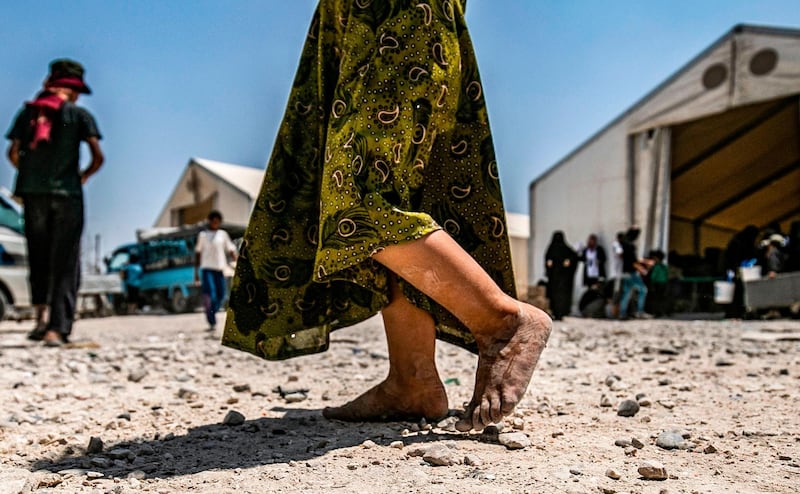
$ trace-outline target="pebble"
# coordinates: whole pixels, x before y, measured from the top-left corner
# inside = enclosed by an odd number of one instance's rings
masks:
[[[630,440],[625,438],[621,438],[616,440],[615,440],[614,444],[619,447],[626,448],[631,446],[632,444]]]
[[[673,401],[667,400],[659,400],[658,403],[663,407],[667,409],[673,409],[676,405]]]
[[[681,449],[689,449],[690,445],[681,434],[673,431],[665,431],[660,433],[656,440],[656,445],[661,448],[666,450]]]
[[[634,436],[631,440],[631,445],[636,448],[638,449],[642,449],[645,445],[642,441],[635,437]]]
[[[189,400],[193,400],[199,398],[199,393],[195,389],[188,387],[181,387],[177,393],[178,398]]]
[[[366,449],[371,449],[376,447],[377,445],[374,441],[370,440],[364,440],[366,441],[362,442],[361,446]]]
[[[721,358],[716,361],[715,365],[719,367],[723,367],[732,366],[735,364],[733,361]]]
[[[717,448],[712,444],[708,444],[703,450],[704,453],[707,454],[713,454],[717,452]]]
[[[474,454],[468,454],[464,457],[463,461],[465,465],[474,466],[480,466],[484,463],[483,459],[478,456]]]
[[[668,477],[666,469],[662,463],[653,460],[649,460],[642,463],[638,468],[638,473],[646,480],[666,480]]]
[[[525,420],[519,417],[517,417],[513,419],[512,425],[513,429],[520,431],[524,430],[525,428]]]
[[[106,453],[108,457],[115,460],[128,459],[132,455],[132,451],[130,449],[122,448],[116,448]]]
[[[137,383],[143,380],[143,378],[147,376],[148,372],[145,368],[140,368],[130,372],[128,376],[128,380],[132,382]]]
[[[111,460],[108,459],[103,457],[95,457],[90,460],[90,462],[91,466],[104,469],[110,467],[111,465]]]
[[[611,400],[607,395],[603,394],[601,397],[600,404],[601,407],[612,407],[613,405],[612,401]]]
[[[285,396],[285,399],[284,397],[286,403],[296,403],[301,402],[307,399],[307,395],[303,393],[293,393]]]
[[[233,388],[234,392],[240,393],[249,392],[251,391],[251,388],[249,384],[237,384],[239,385],[234,385]]]
[[[573,475],[579,476],[584,475],[584,466],[582,465],[572,465],[574,466],[570,467],[569,472]]]
[[[423,456],[423,461],[433,466],[450,466],[455,464],[455,459],[451,449],[441,444],[435,444],[428,448],[428,449]]]
[[[390,443],[389,447],[391,448],[398,449],[402,449],[404,448],[404,444],[403,441],[401,441],[397,440],[399,441],[394,441]]]
[[[104,445],[102,439],[98,437],[92,436],[87,447],[87,454],[96,454],[102,452]]]
[[[640,408],[639,404],[633,400],[624,400],[618,405],[617,415],[625,417],[633,417],[639,412]]]
[[[226,415],[223,420],[223,425],[233,426],[237,426],[242,425],[245,421],[245,416],[239,412],[234,410],[230,410]]]
[[[531,444],[530,440],[526,434],[521,432],[512,432],[508,433],[503,433],[499,434],[498,439],[499,443],[509,449],[523,449],[529,447]]]
[[[605,475],[610,478],[614,480],[619,480],[622,476],[619,472],[614,469],[610,468],[606,470]]]
[[[134,470],[127,475],[127,479],[138,480],[144,480],[147,476],[145,472],[141,470]]]

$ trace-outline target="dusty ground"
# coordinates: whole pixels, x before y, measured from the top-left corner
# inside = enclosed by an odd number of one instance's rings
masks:
[[[558,323],[527,396],[502,432],[520,428],[532,444],[513,451],[499,444],[496,436],[450,432],[447,422],[429,429],[412,423],[348,424],[328,422],[320,416],[321,407],[346,401],[382,378],[387,364],[379,319],[335,333],[329,353],[282,362],[267,362],[222,347],[205,333],[201,313],[181,316],[137,316],[79,321],[74,335],[83,348],[49,349],[25,341],[26,324],[7,322],[0,324],[0,493],[102,493],[431,492],[626,493],[794,493],[800,488],[800,350],[798,321],[744,322],[629,321],[625,323],[571,319]],[[475,358],[460,349],[441,343],[437,358],[454,409],[469,399]],[[668,480],[644,480],[637,469],[648,459],[664,464]],[[666,450],[656,445],[656,438],[664,431],[678,431],[679,449]],[[637,397],[641,408],[633,418],[617,415],[619,402]],[[246,420],[240,425],[222,425],[230,409],[240,412]],[[86,451],[93,436],[102,440],[91,453]],[[434,446],[425,458],[412,455]],[[435,458],[451,466],[431,466]],[[608,476],[610,469],[621,477],[617,481]]]

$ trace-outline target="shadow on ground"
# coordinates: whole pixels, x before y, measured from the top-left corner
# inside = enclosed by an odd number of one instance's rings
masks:
[[[205,471],[255,467],[259,466],[309,460],[324,455],[330,451],[359,445],[368,439],[385,446],[398,439],[399,432],[412,424],[398,422],[382,424],[348,423],[325,420],[318,409],[273,409],[286,412],[282,418],[264,418],[249,420],[238,426],[210,424],[190,429],[185,435],[160,437],[148,440],[140,439],[105,445],[102,452],[90,455],[83,450],[65,454],[54,460],[41,458],[29,464],[32,471],[43,470],[53,472],[75,469],[99,472],[108,477],[124,478],[136,471],[141,478],[163,478],[193,474]],[[474,437],[461,434],[431,434],[403,437],[405,445],[443,439],[470,440]]]

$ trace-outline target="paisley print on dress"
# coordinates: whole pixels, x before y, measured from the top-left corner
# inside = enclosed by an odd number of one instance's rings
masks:
[[[371,256],[384,247],[417,240],[439,229],[449,233],[509,294],[514,295],[514,282],[497,167],[482,87],[464,16],[465,0],[321,0],[311,23],[287,106],[245,237],[233,284],[223,344],[269,359],[283,359],[327,350],[330,332],[363,321],[380,311],[388,302],[390,273]],[[435,317],[438,337],[475,352],[474,338],[450,313],[400,279],[406,298]]]

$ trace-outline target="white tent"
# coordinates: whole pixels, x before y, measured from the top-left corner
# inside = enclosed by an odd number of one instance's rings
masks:
[[[173,192],[156,220],[154,227],[171,227],[197,223],[204,220],[210,211],[216,209],[222,213],[227,224],[246,225],[262,183],[264,170],[250,167],[213,161],[192,157]]]
[[[616,233],[636,223],[643,231],[638,244],[642,252],[656,248],[685,255],[703,255],[707,248],[724,248],[732,234],[750,224],[762,227],[776,221],[786,230],[790,222],[800,219],[800,30],[738,25],[654,90],[538,178],[530,186],[531,236],[529,246],[529,283],[544,277],[544,254],[553,231],[563,230],[570,242],[584,241],[589,233],[597,233],[608,251]]]

